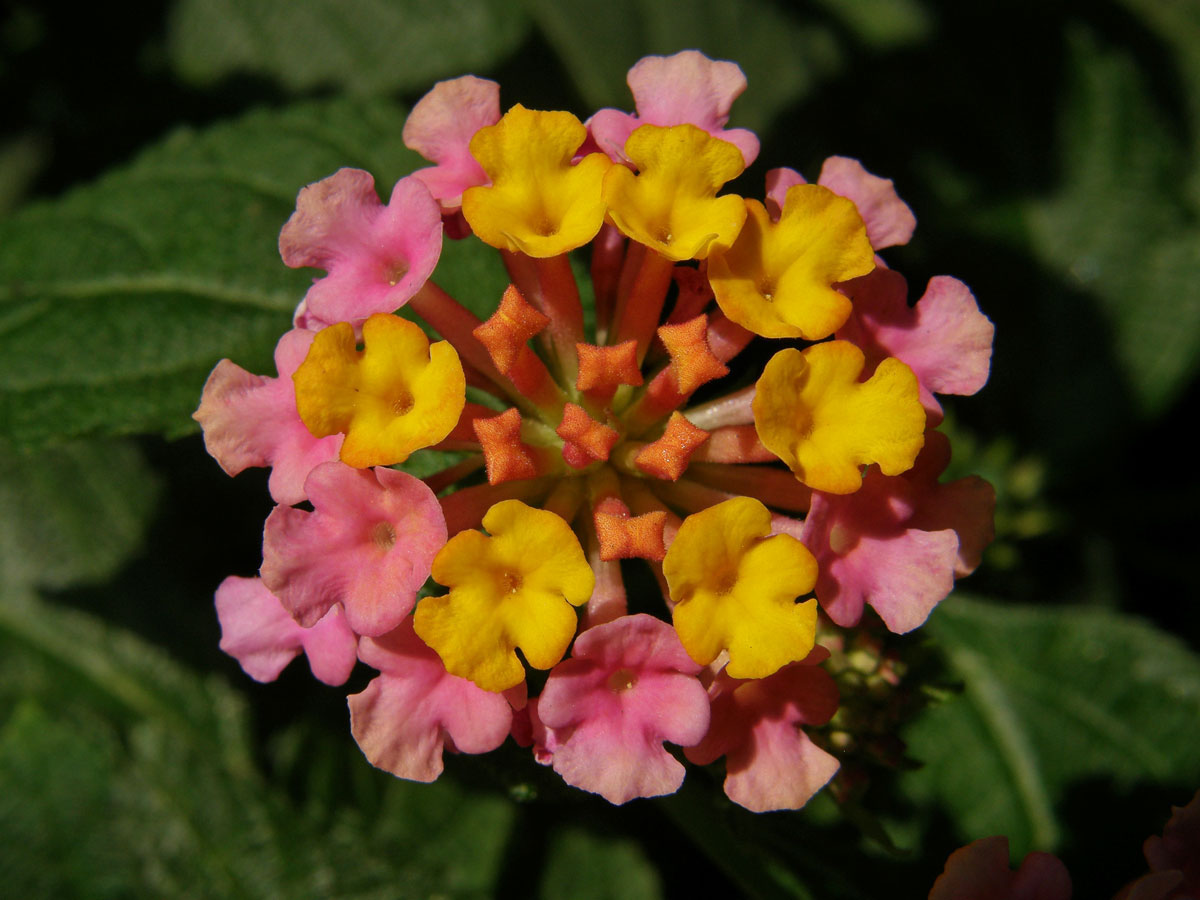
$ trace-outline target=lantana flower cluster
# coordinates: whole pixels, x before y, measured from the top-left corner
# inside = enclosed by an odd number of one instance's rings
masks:
[[[223,646],[254,679],[271,680],[301,651],[322,682],[343,684],[358,660],[380,673],[349,701],[352,733],[370,762],[403,778],[430,782],[442,772],[444,752],[486,753],[512,738],[572,785],[618,804],[679,789],[687,760],[702,766],[724,758],[726,794],[751,811],[801,807],[840,765],[807,731],[829,722],[840,702],[817,627],[854,628],[869,605],[891,632],[911,632],[976,564],[990,536],[994,493],[980,478],[941,482],[950,455],[937,394],[974,394],[987,379],[993,330],[960,280],[937,276],[913,305],[905,281],[877,253],[909,240],[916,221],[889,181],[840,156],[827,159],[814,184],[786,167],[769,170],[762,199],[721,192],[759,156],[755,134],[726,126],[733,101],[747,86],[739,66],[688,51],[640,60],[628,74],[636,112],[602,109],[585,122],[568,112],[501,108],[497,83],[469,76],[440,83],[411,110],[403,141],[433,164],[398,181],[384,205],[369,172],[347,168],[303,189],[278,241],[286,265],[321,269],[276,348],[277,377],[253,375],[225,359],[211,373],[197,414],[209,451],[228,473],[268,465],[272,499],[258,577],[230,577],[216,591]],[[491,311],[485,320],[437,285],[437,265],[444,238],[480,241],[498,251],[512,283],[501,296],[469,299]],[[458,454],[442,470],[417,478],[403,467],[429,448]],[[737,357],[756,340],[774,353],[757,372]]]

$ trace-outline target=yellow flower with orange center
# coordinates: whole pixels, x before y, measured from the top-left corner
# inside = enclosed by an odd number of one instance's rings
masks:
[[[846,340],[816,344],[803,351],[787,348],[769,360],[756,386],[753,409],[756,432],[764,445],[790,467],[798,479],[813,489],[836,494],[852,493],[861,486],[861,467],[875,462],[885,475],[897,475],[911,468],[924,442],[925,413],[920,403],[918,380],[910,368],[896,358],[885,359],[866,383],[858,380],[866,361],[862,350]]]
[[[623,166],[613,166],[604,179],[604,196],[612,220],[623,233],[670,260],[704,259],[714,248],[731,245],[746,219],[746,209],[741,197],[734,195],[716,196],[717,189],[743,172],[745,165],[740,151],[734,145],[716,138],[690,124],[668,127],[644,125],[635,130],[626,142],[625,153],[638,167],[638,174]]]
[[[605,205],[601,195],[602,179],[612,164],[604,154],[593,153],[572,165],[574,155],[586,138],[586,127],[569,112],[528,110],[518,103],[497,124],[480,129],[470,141],[470,151],[491,179],[492,185],[468,188],[463,195],[462,211],[476,236],[493,247],[541,258],[552,257],[584,245],[596,235],[604,221]]]
[[[855,204],[823,187],[807,184],[790,188],[778,222],[772,222],[762,202],[746,199],[748,218],[735,243],[729,249],[719,248],[710,255],[708,274],[718,304],[729,318],[761,336],[823,340],[844,324],[852,309],[849,299],[832,288],[834,284],[867,274],[874,268],[874,254]]]
[[[415,613],[414,626],[417,634],[439,654],[448,672],[468,679],[487,691],[502,691],[522,683],[526,673],[514,649],[519,648],[532,667],[547,670],[561,660],[578,626],[574,607],[587,602],[595,585],[595,576],[570,525],[553,512],[532,508],[514,499],[492,505],[481,522],[490,537],[472,529],[453,536],[433,560],[432,579],[450,589],[448,595],[422,598]]]
[[[771,536],[771,514],[759,500],[741,496],[715,505],[684,520],[662,563],[674,605],[674,626],[690,657],[704,666],[714,661],[723,650],[730,652],[726,670],[733,678],[764,678],[783,666],[806,657],[814,646],[817,612],[815,598],[796,604],[796,598],[813,590],[817,576],[817,564],[811,553],[798,539],[782,534]]]
[[[353,327],[347,323],[334,324],[318,332],[303,363],[293,375],[297,407],[301,420],[317,438],[340,433],[347,435],[340,452],[341,461],[358,468],[404,462],[413,451],[440,442],[453,429],[465,405],[465,377],[457,352],[446,340],[432,344],[418,325],[393,315],[374,314],[362,326],[364,350],[357,350]]]

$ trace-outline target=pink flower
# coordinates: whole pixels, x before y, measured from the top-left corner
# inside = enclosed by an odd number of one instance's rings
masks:
[[[738,147],[748,167],[759,153],[759,139],[747,129],[725,129],[733,102],[746,88],[747,82],[739,66],[732,62],[711,60],[697,50],[686,50],[669,57],[647,56],[630,69],[626,79],[635,100],[636,115],[613,109],[600,110],[588,120],[589,131],[599,146],[614,162],[630,163],[624,153],[625,142],[636,128],[644,124],[663,126],[691,124]]]
[[[687,747],[698,743],[708,730],[710,715],[707,695],[696,676],[701,668],[689,658],[671,626],[651,616],[640,614],[621,618],[585,631],[575,642],[573,657],[554,667],[536,706],[536,715],[553,737],[540,743],[544,752],[552,747],[551,765],[570,785],[599,794],[613,804],[622,804],[634,798],[668,794],[678,789],[684,779],[684,768],[663,746],[664,740]]]
[[[247,674],[259,682],[273,681],[292,659],[304,651],[314,676],[328,685],[341,685],[347,680],[357,660],[357,637],[348,626],[340,606],[333,606],[311,629],[299,626],[276,597],[267,590],[260,579],[228,576],[216,590],[215,603],[222,634],[220,649],[236,659]]]
[[[412,176],[424,183],[445,212],[452,212],[462,206],[462,192],[470,187],[489,184],[489,178],[469,151],[470,140],[480,128],[496,124],[500,119],[499,84],[472,76],[463,77],[440,82],[414,106],[404,126],[402,137],[404,144],[436,164],[414,172]]]
[[[482,690],[468,680],[448,674],[437,655],[415,635],[410,617],[391,633],[375,638],[363,638],[359,650],[361,660],[381,672],[361,693],[349,696],[352,733],[367,759],[374,765],[404,779],[425,782],[434,781],[443,770],[442,749],[472,754],[485,753],[502,745],[512,726],[512,711],[504,695]]]
[[[355,469],[336,461],[315,468],[305,484],[314,512],[280,506],[273,510],[265,523],[262,580],[303,627],[314,625],[335,603],[342,603],[349,626],[359,635],[380,635],[396,627],[415,605],[416,593],[429,575],[433,558],[446,541],[447,533],[442,509],[432,491],[421,481],[405,473],[385,468]]]
[[[899,197],[892,181],[870,174],[858,160],[836,156],[825,159],[817,183],[854,202],[866,226],[868,238],[876,251],[887,247],[906,244],[915,230],[916,220],[911,210]],[[767,191],[766,205],[773,218],[778,218],[788,189],[794,185],[806,183],[804,178],[793,169],[779,168],[768,172],[766,178]]]
[[[898,272],[880,267],[870,274],[843,284],[842,289],[853,302],[852,314],[835,337],[852,341],[862,348],[867,358],[866,376],[885,358],[894,356],[907,364],[918,377],[922,404],[936,422],[942,419],[942,408],[932,394],[972,395],[981,389],[988,379],[995,326],[981,313],[973,295],[961,281],[945,275],[931,278],[925,293],[913,308],[908,306],[906,281]]]
[[[293,268],[310,267],[325,269],[328,275],[315,280],[296,312],[296,324],[315,330],[342,321],[357,325],[374,313],[391,313],[403,306],[427,282],[440,256],[442,237],[440,209],[421,181],[410,176],[397,181],[387,207],[376,196],[373,177],[363,170],[344,168],[334,174],[299,191],[296,210],[280,232],[279,247],[284,263]]]
[[[1173,807],[1171,817],[1164,829],[1162,837],[1152,836],[1144,843],[1143,851],[1151,871],[1123,889],[1114,900],[1186,900],[1200,896],[1200,790],[1185,807]]]
[[[705,766],[724,754],[726,761],[725,793],[736,803],[755,812],[800,808],[833,777],[839,767],[838,760],[812,743],[800,726],[826,724],[838,708],[838,690],[831,676],[816,665],[829,655],[819,646],[803,661],[786,666],[765,679],[740,681],[720,672],[708,690],[712,703],[712,723],[707,735],[697,746],[684,750],[688,760]]]
[[[1027,855],[1016,873],[1010,870],[1008,839],[1002,835],[978,840],[953,852],[947,860],[943,874],[939,876],[929,894],[929,900],[1070,900],[1072,889],[1070,877],[1063,863],[1050,853],[1035,852]]]
[[[275,349],[275,362],[279,377],[255,376],[228,360],[221,360],[207,379],[199,408],[192,416],[203,428],[206,448],[228,475],[235,475],[249,467],[270,466],[269,492],[278,504],[291,505],[305,500],[304,481],[313,468],[324,462],[337,459],[343,438],[342,434],[315,439],[299,418],[291,376],[303,361],[314,338],[314,332],[297,328],[283,335]]]
[[[986,481],[974,476],[943,485],[936,480],[950,460],[948,440],[938,432],[926,432],[926,444],[912,469],[900,476],[885,476],[874,466],[867,471],[860,491],[845,495],[833,495],[815,491],[800,537],[817,559],[819,570],[816,595],[824,611],[841,627],[855,626],[861,617],[864,603],[870,604],[893,633],[907,633],[922,624],[932,610],[952,590],[955,575],[965,575],[977,567],[982,550],[991,539],[995,492]]]

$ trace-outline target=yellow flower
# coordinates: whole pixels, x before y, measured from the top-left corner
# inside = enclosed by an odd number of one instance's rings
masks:
[[[415,632],[438,653],[450,673],[470,680],[487,691],[502,691],[522,683],[526,673],[514,650],[519,647],[532,667],[547,670],[560,661],[576,631],[577,617],[571,606],[586,603],[595,587],[595,576],[571,527],[557,514],[528,506],[514,499],[492,505],[481,522],[491,537],[470,529],[456,534],[434,558],[432,579],[451,589],[447,595],[421,599],[414,617]]]
[[[690,657],[704,666],[712,662],[724,649],[729,651],[728,674],[735,678],[764,678],[783,666],[806,657],[814,646],[817,611],[815,598],[796,604],[796,598],[811,591],[816,583],[817,563],[806,547],[790,535],[771,535],[771,516],[759,500],[739,496],[685,518],[663,561],[663,572],[676,605],[673,613],[675,628]]]
[[[319,331],[305,359],[293,375],[298,414],[311,433],[319,438],[338,433],[347,434],[339,458],[347,464],[359,468],[403,462],[413,451],[441,442],[455,426],[465,405],[465,377],[457,352],[446,340],[432,344],[418,325],[392,315],[375,313],[362,326],[364,350],[357,350],[353,329],[348,323],[338,323]]]
[[[604,179],[604,195],[612,220],[623,233],[673,261],[705,258],[713,248],[732,244],[747,217],[742,198],[736,195],[715,196],[718,188],[744,171],[744,161],[738,148],[690,124],[667,127],[644,125],[634,131],[626,142],[625,153],[638,167],[638,175],[623,166],[613,166]]]
[[[861,466],[876,462],[885,475],[896,475],[910,469],[924,442],[925,413],[920,403],[918,380],[910,368],[895,358],[886,358],[867,382],[857,381],[866,361],[862,350],[845,340],[817,344],[803,351],[785,349],[769,360],[756,386],[753,408],[755,427],[762,443],[788,465],[799,480],[813,489],[836,494],[852,493],[861,486]]]
[[[719,249],[710,254],[708,273],[718,304],[729,318],[748,329],[766,337],[820,340],[829,336],[846,321],[851,309],[850,301],[832,288],[833,284],[870,273],[874,267],[874,254],[855,204],[819,185],[797,185],[789,189],[779,221],[772,223],[762,202],[746,199],[748,218],[737,240],[729,250]]]
[[[517,104],[497,124],[480,129],[470,141],[470,151],[491,179],[492,185],[472,187],[464,192],[462,211],[476,236],[493,247],[541,258],[557,256],[586,243],[596,235],[604,221],[605,205],[601,196],[602,181],[612,162],[602,153],[592,153],[573,166],[572,158],[586,138],[586,127],[569,112],[529,110]]]

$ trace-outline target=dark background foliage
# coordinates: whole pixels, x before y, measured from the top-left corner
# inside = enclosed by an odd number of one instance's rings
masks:
[[[105,897],[679,896],[689,875],[736,895],[838,897],[923,896],[952,848],[989,833],[1009,833],[1016,858],[1033,848],[1057,850],[1072,868],[1078,897],[1106,896],[1141,870],[1140,843],[1200,786],[1200,630],[1192,564],[1200,488],[1185,432],[1196,414],[1200,329],[1200,5],[1190,1],[1063,2],[610,0],[604,7],[547,0],[242,1],[76,5],[9,3],[0,22],[0,472],[0,880],[14,896]],[[733,188],[755,195],[767,168],[787,164],[815,176],[825,155],[850,155],[894,181],[921,221],[913,244],[887,253],[917,294],[933,274],[965,279],[998,327],[992,381],[980,396],[950,405],[956,473],[984,473],[999,490],[998,536],[980,571],[903,648],[933,655],[941,683],[962,683],[903,732],[922,769],[899,776],[876,767],[850,822],[823,796],[802,813],[750,816],[722,801],[719,770],[693,772],[677,797],[619,809],[569,790],[513,748],[481,759],[453,758],[437,786],[409,786],[369,768],[347,734],[343,691],[323,688],[296,664],[275,685],[254,685],[219,650],[211,593],[224,574],[255,572],[268,501],[262,472],[226,479],[206,455],[189,417],[206,374],[220,356],[262,373],[308,276],[283,269],[273,243],[300,186],[347,164],[368,168],[385,186],[417,164],[398,141],[404,112],[435,80],[471,72],[501,81],[504,102],[587,113],[603,105],[630,107],[623,74],[640,56],[691,47],[741,63],[751,83],[733,118],[764,138],[761,159]],[[484,304],[497,296],[495,264],[459,247],[445,264],[449,287]]]

